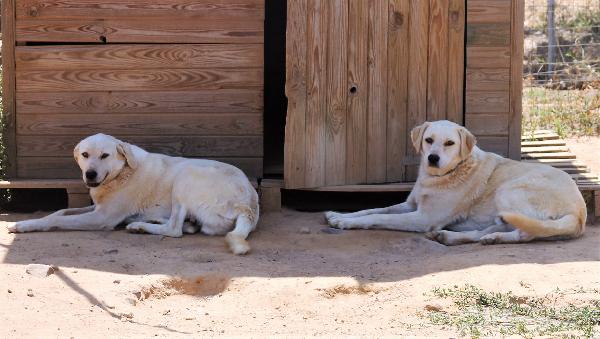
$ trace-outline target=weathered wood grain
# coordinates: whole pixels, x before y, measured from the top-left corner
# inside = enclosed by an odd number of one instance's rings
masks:
[[[465,126],[475,135],[479,138],[481,136],[504,136],[508,135],[508,113],[488,114],[473,114],[467,113],[465,116]]]
[[[84,19],[45,20],[27,19],[16,20],[16,41],[45,42],[93,42],[116,43],[264,43],[264,22],[262,17],[251,17],[236,20],[215,18],[208,20],[199,20],[195,18],[179,18],[167,17],[159,19],[147,18],[140,18],[140,20],[132,20],[127,18],[107,19],[91,17]]]
[[[368,2],[363,0],[349,0],[349,23],[348,42],[348,77],[349,89],[347,111],[346,182],[351,183],[367,183],[366,169],[367,153],[367,104],[368,97],[367,54],[368,32]]]
[[[520,144],[522,108],[522,84],[523,64],[519,60],[523,60],[524,26],[524,1],[512,0],[511,23],[511,59],[514,61],[511,63],[510,94],[509,139],[509,157],[516,160],[520,159]]]
[[[508,46],[510,43],[511,32],[510,23],[472,23],[467,25],[467,46]]]
[[[81,178],[82,174],[72,156],[70,157],[17,157],[17,164],[18,168],[17,177],[25,179],[31,178],[40,179],[72,179]],[[262,176],[262,158],[243,158],[211,157],[211,159],[231,164],[243,170],[247,176],[255,178]]]
[[[466,69],[466,91],[470,92],[483,91],[509,91],[510,69],[506,68],[499,68],[493,69]]]
[[[467,92],[466,101],[466,113],[505,113],[509,111],[509,93],[505,91],[500,91],[496,92]]]
[[[104,114],[101,119],[97,114],[29,114],[20,116],[17,122],[17,135],[73,135],[82,136],[97,133],[102,133],[120,135],[260,135],[263,130],[262,114],[173,114],[168,115],[154,114]]]
[[[502,156],[507,157],[508,155],[508,141],[506,136],[477,136],[477,146],[483,150],[489,152],[493,152]]]
[[[448,71],[448,0],[430,0],[429,31],[428,62],[427,117],[428,120],[441,120],[446,118],[448,89],[447,85]]]
[[[80,114],[91,113],[226,113],[263,113],[263,93],[261,89],[222,89],[220,90],[198,90],[167,92],[158,91],[126,92],[107,91],[101,92],[20,92],[16,101],[16,106],[19,114],[42,113]]]
[[[368,75],[369,83],[368,106],[367,139],[367,180],[372,183],[385,182],[386,178],[386,174],[387,108],[387,39],[388,17],[388,2],[379,0],[369,0],[368,48]]]
[[[2,122],[4,126],[1,126],[2,130],[2,141],[5,148],[6,158],[2,165],[3,174],[9,178],[13,178],[17,173],[15,131],[16,118],[15,101],[15,60],[14,56],[15,40],[14,20],[15,12],[15,0],[4,0],[1,2],[2,44],[2,52],[0,56],[2,60]]]
[[[25,71],[16,73],[17,92],[41,92],[72,91],[76,92],[89,91],[133,91],[156,90],[189,90],[235,88],[260,88],[263,84],[263,69],[163,69],[141,70],[137,69],[111,70],[100,69],[102,70],[67,70],[45,71]]]
[[[286,84],[285,90],[288,101],[288,107],[286,121],[284,153],[284,184],[287,189],[305,187],[306,145],[306,131],[307,83],[307,0],[289,0],[287,10],[286,55]]]
[[[348,63],[347,59],[348,37],[348,0],[327,0],[329,17],[327,28],[328,29],[327,38],[328,50],[326,63],[327,75],[327,103],[325,125],[326,130],[325,151],[325,179],[326,185],[337,185],[345,183],[346,155],[346,119]]]
[[[326,72],[327,40],[327,27],[328,17],[326,1],[318,0],[308,0],[307,34],[308,38],[307,71],[307,91],[308,95],[306,121],[306,178],[305,183],[306,187],[325,186],[325,138],[326,96],[326,84],[327,76]]]
[[[166,135],[156,136],[137,136],[113,135],[118,138],[141,147],[151,152],[156,152],[176,156],[204,157],[215,156],[228,157],[226,156],[259,157],[263,156],[263,149],[262,136],[170,136]],[[17,151],[20,157],[49,157],[53,156],[60,157],[72,156],[74,147],[83,137],[74,135],[64,136],[51,136],[37,135],[35,136],[18,136]]]
[[[263,46],[259,44],[150,44],[118,45],[32,46],[20,46],[16,48],[17,71],[44,70],[106,69],[120,69],[185,68],[262,68],[264,63],[263,52]]]
[[[57,0],[20,0],[17,7],[16,14],[17,19],[35,19],[40,20],[57,19],[98,18],[109,19],[122,18],[133,19],[148,18],[152,19],[174,17],[192,18],[200,20],[209,20],[213,18],[244,19],[249,17],[264,18],[264,0],[197,0],[190,2],[186,2],[170,0],[150,0],[104,1],[100,2],[96,0],[71,0],[67,1]]]
[[[408,89],[408,102],[406,144],[406,158],[415,158],[416,156],[410,137],[410,130],[416,126],[426,121],[427,117],[427,85],[428,63],[427,63],[429,15],[429,1],[411,1],[410,6],[410,17],[409,52],[410,58],[409,62],[408,81],[410,85]],[[417,167],[413,164],[407,164],[405,179],[410,181],[416,180],[417,174]]]
[[[511,64],[511,54],[510,47],[467,47],[467,67],[471,69],[478,68],[509,68]]]
[[[459,124],[463,125],[463,94],[465,73],[464,60],[465,0],[450,0],[448,11],[448,59],[447,63],[448,67],[447,84],[447,111],[446,118]]]
[[[476,23],[506,22],[510,22],[511,0],[468,0],[467,9],[467,24]]]
[[[387,129],[386,182],[396,182],[404,180],[404,167],[403,159],[405,155],[407,127],[408,77],[409,55],[409,46],[408,42],[410,5],[410,0],[390,0],[388,16],[388,78],[387,101]]]

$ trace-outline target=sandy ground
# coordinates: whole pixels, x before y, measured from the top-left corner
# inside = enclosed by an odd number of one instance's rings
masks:
[[[457,335],[453,329],[430,325],[424,306],[441,302],[426,294],[436,287],[448,287],[470,283],[491,291],[511,291],[520,295],[543,295],[557,288],[600,288],[600,227],[590,226],[582,238],[570,241],[486,246],[477,244],[446,247],[415,234],[384,231],[343,231],[337,234],[325,233],[321,214],[286,211],[264,215],[258,230],[249,237],[253,250],[248,256],[236,257],[227,252],[223,238],[191,235],[176,239],[122,232],[64,232],[9,234],[4,230],[7,224],[32,215],[5,214],[0,216],[0,338],[34,337],[41,338],[140,337],[227,336],[302,335],[351,335],[364,336],[401,335],[450,337]],[[36,277],[25,273],[29,263],[57,264],[59,271],[47,277]]]
[[[587,136],[589,137],[572,138],[565,139],[567,146],[570,150],[572,152],[576,154],[578,160],[586,164],[590,170],[593,174],[600,175],[600,137],[591,137]]]

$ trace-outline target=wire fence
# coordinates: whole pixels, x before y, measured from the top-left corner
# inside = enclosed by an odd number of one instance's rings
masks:
[[[536,129],[553,129],[563,136],[588,135],[600,135],[600,0],[525,0],[524,82],[523,99],[523,132],[529,133]]]

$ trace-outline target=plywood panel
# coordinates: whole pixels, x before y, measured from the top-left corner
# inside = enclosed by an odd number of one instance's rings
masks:
[[[158,114],[154,115],[136,114],[104,114],[101,119],[95,114],[82,115],[78,114],[28,114],[19,116],[17,120],[17,134],[22,135],[76,135],[81,136],[98,133],[129,135],[261,135],[263,128],[261,114],[174,114],[164,115]]]
[[[509,68],[511,59],[509,47],[467,47],[467,68]]]
[[[64,113],[68,114],[103,113],[203,113],[263,113],[263,93],[261,89],[222,89],[220,90],[204,90],[165,92],[159,91],[125,92],[108,91],[102,92],[20,92],[16,103],[19,114]]]
[[[286,188],[299,188],[305,186],[306,146],[305,130],[306,126],[307,90],[306,85],[307,73],[307,0],[289,0],[287,10],[286,55],[286,95],[288,99],[288,108],[286,122],[284,156],[284,179]]]
[[[465,125],[474,135],[479,136],[502,135],[506,136],[508,133],[508,112],[503,113],[485,114],[478,113],[474,114],[467,113],[465,116]]]
[[[132,91],[155,90],[189,90],[235,88],[260,88],[263,84],[263,69],[163,69],[141,70],[136,69],[114,70],[103,70],[67,70],[45,71],[28,71],[18,72],[16,78],[17,92],[92,91]]]
[[[481,91],[508,91],[509,89],[510,69],[506,68],[499,68],[495,69],[467,69],[466,74],[466,91],[470,92]]]
[[[492,136],[477,136],[477,146],[483,150],[489,152],[493,152],[502,156],[507,157],[508,155],[508,143],[507,136],[496,137]]]
[[[367,112],[368,88],[367,65],[368,21],[368,2],[363,0],[349,0],[349,21],[348,50],[348,83],[349,87],[347,121],[346,182],[363,183],[367,182],[366,168],[367,154]]]
[[[467,24],[485,22],[485,23],[496,22],[510,22],[510,14],[511,0],[468,0],[467,11],[468,9]]]
[[[263,46],[259,44],[141,44],[132,45],[126,44],[122,45],[36,46],[17,46],[16,51],[17,70],[22,71],[39,70],[112,69],[192,68],[262,68],[264,63],[263,54]]]
[[[466,105],[466,113],[503,113],[509,111],[509,93],[504,91],[498,92],[467,92]]]
[[[387,53],[388,1],[373,0],[369,0],[368,49],[368,78],[369,82],[368,105],[367,136],[367,180],[372,183],[385,182],[386,178],[386,167],[387,99],[387,78],[386,69],[388,64]]]
[[[508,46],[510,42],[510,23],[472,23],[467,26],[467,46]]]
[[[325,167],[325,179],[326,185],[337,185],[345,183],[346,155],[346,123],[348,63],[347,58],[348,36],[348,0],[327,0],[328,10],[329,15],[327,40],[328,50],[326,63],[327,75],[327,85],[326,134],[325,146],[326,150]]]
[[[386,161],[387,165],[386,182],[397,182],[404,180],[404,165],[403,160],[406,147],[407,122],[408,80],[409,50],[408,40],[410,5],[410,0],[391,0],[389,4],[388,23],[388,57],[387,124],[387,152]]]
[[[198,136],[137,136],[113,135],[120,139],[132,143],[152,152],[181,156],[235,156],[262,157],[263,151],[262,136],[208,136],[204,137]],[[18,154],[22,157],[34,156],[39,157],[49,156],[66,157],[71,156],[75,145],[81,140],[82,136],[45,136],[18,136]]]

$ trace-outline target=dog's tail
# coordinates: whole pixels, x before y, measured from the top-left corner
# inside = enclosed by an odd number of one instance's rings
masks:
[[[243,212],[239,214],[235,222],[234,229],[226,235],[226,241],[230,249],[234,254],[239,255],[247,254],[251,249],[249,244],[246,240],[250,232],[254,230],[258,221],[258,204],[254,210],[246,207],[242,208]]]
[[[585,225],[585,218],[582,219],[573,214],[569,214],[555,220],[549,219],[542,220],[529,217],[520,213],[504,212],[500,214],[501,218],[507,223],[535,237],[541,238],[557,236],[577,236],[583,233]]]

